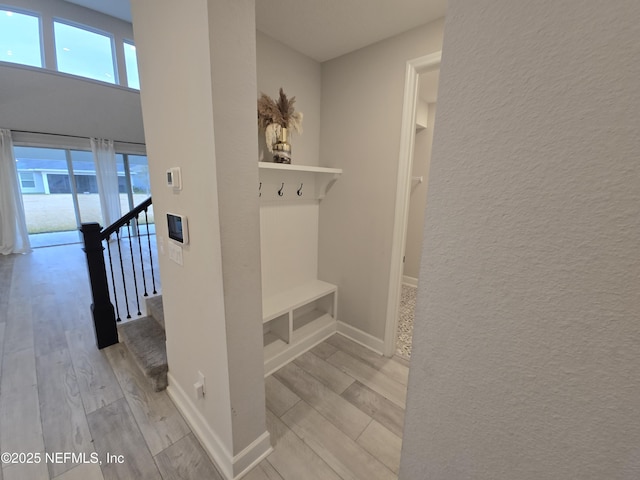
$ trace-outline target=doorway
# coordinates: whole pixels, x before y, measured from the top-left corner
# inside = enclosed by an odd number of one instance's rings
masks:
[[[396,352],[396,342],[398,330],[398,321],[403,283],[410,210],[412,189],[414,183],[423,186],[425,200],[428,169],[424,175],[416,175],[417,179],[422,176],[422,183],[414,180],[413,160],[414,156],[416,136],[416,122],[421,95],[419,90],[420,76],[439,70],[441,59],[441,51],[436,53],[408,61],[406,68],[400,148],[398,167],[395,214],[392,249],[384,347],[385,356],[393,356]],[[428,84],[435,79],[431,76],[425,76],[422,84]],[[436,89],[437,94],[437,77],[435,77]],[[424,207],[422,207],[422,216],[424,216]],[[421,227],[419,232],[421,244]]]
[[[427,182],[430,164],[438,86],[439,69],[420,74],[419,81],[415,128],[414,149],[412,164],[412,176],[410,186],[410,199],[404,249],[403,266],[403,273],[396,334],[396,348],[395,355],[410,361],[416,297],[422,247],[424,216],[427,199]]]

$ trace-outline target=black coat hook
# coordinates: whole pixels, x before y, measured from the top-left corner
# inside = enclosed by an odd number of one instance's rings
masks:
[[[278,192],[278,195],[281,196],[285,195],[284,194],[283,191],[284,187],[284,183],[283,182],[281,188]]]
[[[260,182],[259,185],[259,197],[261,197],[261,192],[262,182]]]
[[[300,187],[297,191],[297,195],[300,196],[302,196],[302,193],[303,183],[301,183]]]

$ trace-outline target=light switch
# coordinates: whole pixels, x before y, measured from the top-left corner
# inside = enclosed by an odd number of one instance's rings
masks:
[[[169,254],[169,258],[176,263],[182,266],[183,264],[183,247],[173,242],[169,242],[168,245]]]

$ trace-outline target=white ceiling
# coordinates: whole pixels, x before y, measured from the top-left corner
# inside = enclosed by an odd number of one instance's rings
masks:
[[[318,0],[314,1],[294,0],[256,0],[256,23],[259,30],[306,55],[320,62],[331,59],[445,16],[446,0]],[[73,3],[131,22],[130,0],[66,0]]]
[[[270,36],[320,62],[326,61],[445,16],[446,0],[328,0],[314,1],[290,0],[256,0],[256,24],[258,29]]]
[[[111,0],[107,1],[101,0],[66,0],[67,2],[72,3],[112,16],[126,21],[131,23],[131,15],[130,0]]]

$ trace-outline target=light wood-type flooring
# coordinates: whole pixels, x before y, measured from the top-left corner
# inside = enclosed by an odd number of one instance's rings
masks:
[[[100,351],[96,349],[89,308],[90,298],[84,255],[79,245],[37,249],[30,255],[0,256],[0,452],[41,454],[41,462],[23,465],[2,463],[0,480],[29,479],[91,480],[96,479],[220,479],[218,472],[165,392],[153,393],[121,343]],[[266,379],[267,423],[275,451],[244,477],[249,480],[360,479],[396,479],[400,456],[408,366],[405,361],[381,357],[337,334]],[[55,462],[45,462],[45,454],[75,453],[76,458],[57,457]],[[123,455],[107,462],[106,454]],[[103,464],[90,463],[95,457]],[[82,455],[89,463],[81,463]]]

